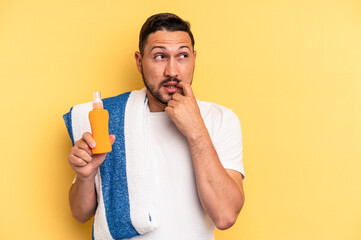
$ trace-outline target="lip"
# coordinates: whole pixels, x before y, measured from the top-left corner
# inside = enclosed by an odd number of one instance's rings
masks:
[[[171,86],[173,87],[168,87],[164,85],[163,86],[164,90],[165,88],[166,93],[176,93],[178,89],[179,88],[173,85]]]
[[[169,82],[168,82],[162,85],[164,86],[161,86],[165,89],[166,93],[176,93],[178,89],[178,87],[176,87],[177,83],[176,81],[171,81]]]

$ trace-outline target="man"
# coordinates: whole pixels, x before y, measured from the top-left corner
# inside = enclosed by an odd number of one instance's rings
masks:
[[[244,195],[242,183],[244,173],[242,159],[242,140],[240,124],[235,114],[228,109],[212,103],[197,101],[193,93],[191,86],[197,53],[194,49],[194,41],[189,24],[174,14],[165,13],[151,16],[144,24],[140,32],[139,49],[135,54],[136,65],[143,78],[146,88],[146,95],[148,99],[148,107],[150,143],[149,147],[152,157],[151,168],[157,173],[154,179],[155,191],[159,203],[158,207],[161,221],[159,227],[151,232],[136,237],[133,239],[185,239],[189,240],[208,239],[214,239],[214,227],[224,230],[231,227],[235,222],[244,202]],[[95,189],[94,180],[100,166],[104,161],[106,154],[93,155],[90,150],[96,145],[90,133],[85,133],[81,139],[75,142],[68,159],[71,166],[77,173],[77,178],[70,190],[69,196],[70,206],[74,217],[80,222],[86,222],[95,214],[97,203],[97,193]],[[114,143],[116,136],[110,135],[111,142]]]

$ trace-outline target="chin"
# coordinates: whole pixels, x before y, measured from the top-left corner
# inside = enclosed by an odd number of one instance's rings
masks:
[[[164,94],[166,95],[162,96],[163,104],[167,105],[168,103],[172,98],[172,95],[174,94]]]

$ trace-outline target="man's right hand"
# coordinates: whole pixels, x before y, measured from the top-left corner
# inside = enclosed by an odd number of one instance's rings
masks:
[[[85,132],[80,140],[76,141],[73,147],[70,152],[68,159],[71,167],[75,170],[77,174],[77,178],[82,179],[89,179],[94,178],[97,172],[98,167],[103,163],[107,153],[101,154],[93,154],[91,149],[94,148],[96,143],[89,132]],[[115,135],[110,135],[110,140],[113,145],[115,139]]]

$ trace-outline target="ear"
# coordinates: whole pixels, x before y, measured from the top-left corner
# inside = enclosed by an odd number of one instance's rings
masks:
[[[141,72],[142,74],[142,57],[140,52],[138,51],[135,52],[135,57],[137,68],[140,74]]]
[[[194,50],[193,52],[194,58],[195,61],[196,59],[197,53],[198,52]]]

